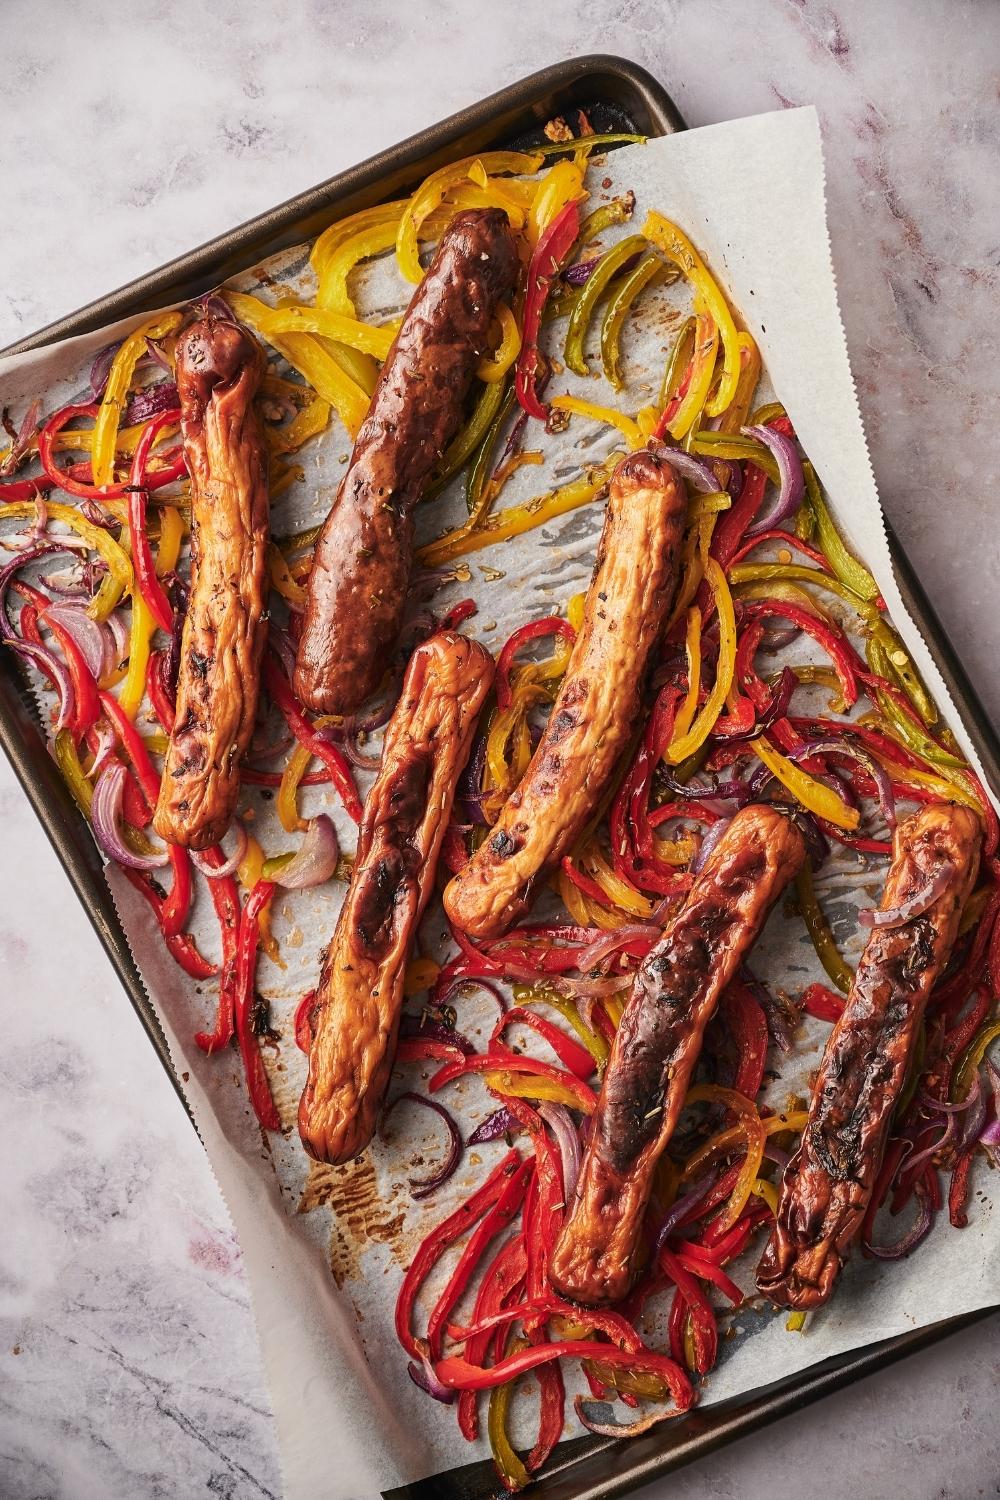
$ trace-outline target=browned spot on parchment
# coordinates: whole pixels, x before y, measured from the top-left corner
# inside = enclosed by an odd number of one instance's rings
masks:
[[[360,1261],[365,1249],[373,1243],[387,1244],[400,1265],[406,1265],[400,1241],[404,1217],[403,1211],[395,1212],[393,1200],[383,1198],[380,1194],[370,1153],[351,1163],[336,1167],[311,1160],[307,1179],[298,1207],[298,1213],[307,1213],[319,1207],[329,1208],[333,1218],[329,1248],[330,1267],[338,1287],[360,1275]]]

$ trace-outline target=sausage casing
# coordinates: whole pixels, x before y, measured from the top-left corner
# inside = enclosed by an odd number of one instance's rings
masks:
[[[301,1141],[315,1158],[332,1163],[350,1161],[369,1144],[392,1068],[401,1009],[405,968],[420,918],[433,887],[439,851],[451,811],[457,779],[468,756],[478,714],[493,681],[493,659],[481,645],[453,632],[440,632],[417,648],[410,660],[400,699],[386,730],[380,771],[366,801],[351,884],[325,961],[310,1019],[312,1033],[308,1080],[298,1108]]]
[[[265,367],[263,352],[243,327],[227,319],[208,315],[189,326],[176,347],[176,373],[185,456],[191,480],[192,525],[190,598],[182,635],[175,722],[171,735],[154,822],[157,833],[171,842],[200,850],[218,842],[229,827],[239,794],[239,764],[252,734],[256,715],[261,656],[265,637],[265,559],[269,525],[267,453],[254,401]]]
[[[675,591],[679,550],[686,514],[686,492],[667,461],[643,450],[624,458],[612,476],[604,526],[581,628],[545,730],[523,779],[508,799],[490,835],[445,889],[444,904],[452,923],[478,939],[497,937],[528,909],[540,884],[576,841],[608,785],[639,719],[642,689],[649,658],[660,637]]]
[[[685,902],[640,967],[614,1041],[573,1203],[552,1255],[551,1278],[563,1294],[588,1305],[619,1301],[628,1291],[635,1272],[634,1253],[657,1162],[674,1132],[706,1028],[721,994],[758,935],[774,901],[803,863],[804,839],[793,822],[773,806],[757,805],[739,811],[706,861]]]
[[[516,246],[505,213],[500,209],[470,210],[456,216],[444,233],[431,266],[413,298],[385,362],[367,416],[357,436],[352,458],[316,547],[294,679],[295,690],[304,705],[326,714],[352,711],[379,686],[402,621],[412,560],[412,511],[462,418],[463,403],[480,358],[487,351],[490,328],[498,307],[514,286],[518,265]]]
[[[776,1222],[758,1268],[757,1285],[773,1302],[805,1311],[826,1302],[862,1225],[880,1168],[894,1111],[904,1085],[927,999],[954,943],[962,909],[975,882],[979,860],[980,824],[974,813],[962,806],[930,805],[899,825],[881,909],[890,911],[912,901],[947,869],[951,872],[945,888],[926,912],[898,926],[874,929],[866,944],[842,1015],[828,1038],[800,1145],[784,1173]]]

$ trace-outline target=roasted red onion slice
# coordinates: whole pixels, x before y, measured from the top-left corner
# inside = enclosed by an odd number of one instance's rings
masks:
[[[953,874],[953,867],[950,861],[944,861],[934,877],[928,880],[924,888],[902,905],[884,910],[861,909],[858,913],[858,921],[861,926],[884,929],[899,927],[924,914],[946,891]]]
[[[311,820],[300,847],[293,857],[270,877],[285,889],[300,890],[323,884],[333,876],[339,857],[339,844],[334,824],[328,815],[321,813]]]
[[[598,966],[603,960],[617,952],[635,939],[648,939],[656,942],[661,936],[660,928],[651,923],[641,924],[626,924],[604,934],[580,950],[577,961],[577,967],[581,973],[586,973]]]
[[[928,1192],[922,1180],[917,1180],[914,1189],[919,1208],[915,1222],[899,1241],[890,1246],[877,1246],[868,1241],[863,1241],[863,1248],[866,1253],[878,1259],[887,1260],[901,1259],[910,1253],[919,1245],[932,1228],[933,1216]]]
[[[568,1203],[573,1195],[581,1167],[582,1155],[579,1134],[566,1107],[546,1100],[538,1103],[538,1112],[549,1127],[559,1148],[562,1165],[564,1200]]]
[[[472,1042],[453,1027],[424,1013],[420,1016],[405,1014],[400,1018],[400,1037],[407,1039],[422,1039],[438,1041],[457,1048],[466,1055],[472,1055],[476,1049]]]
[[[459,1394],[456,1390],[445,1386],[438,1380],[433,1365],[425,1355],[420,1365],[413,1360],[408,1363],[407,1370],[412,1381],[427,1394],[444,1404],[452,1404]]]
[[[656,1245],[658,1251],[689,1212],[698,1206],[708,1194],[714,1180],[710,1175],[698,1181],[691,1189],[671,1206],[657,1232]]]
[[[178,406],[179,399],[176,385],[171,379],[142,387],[133,394],[126,405],[122,418],[122,425],[131,425],[141,423],[162,412],[172,410]]]
[[[72,717],[75,705],[75,696],[71,677],[63,660],[47,647],[35,645],[10,635],[6,642],[18,654],[48,674],[54,681],[60,700],[58,716],[54,726],[55,733],[66,727]]]
[[[795,441],[769,427],[761,425],[741,428],[743,435],[761,442],[770,450],[778,466],[780,480],[778,494],[773,504],[747,530],[745,535],[748,539],[764,531],[778,526],[795,514],[802,502],[805,486],[802,464]]]
[[[699,493],[719,493],[722,488],[718,479],[707,461],[696,457],[683,450],[674,448],[662,444],[656,446],[657,456],[665,460],[685,480]]]
[[[690,863],[690,873],[697,874],[703,867],[712,851],[719,842],[731,822],[731,818],[722,818],[713,823],[702,838],[698,849]]]
[[[75,642],[92,676],[97,680],[112,666],[113,644],[103,626],[88,615],[84,607],[69,603],[48,606],[41,617],[41,624],[51,620],[59,624]]]
[[[610,1438],[631,1438],[643,1434],[662,1421],[676,1417],[676,1408],[669,1403],[630,1423],[605,1422],[590,1414],[590,1408],[610,1410],[610,1404],[577,1395],[574,1399],[574,1409],[581,1424],[593,1433]]]
[[[520,1124],[506,1107],[502,1107],[484,1119],[475,1129],[468,1139],[468,1145],[478,1145],[498,1139],[517,1132],[521,1129]]]
[[[869,752],[846,736],[832,737],[811,741],[803,748],[789,752],[789,758],[798,761],[808,758],[813,755],[838,755],[856,761],[873,780],[883,818],[891,831],[896,825],[895,797],[888,772]]]
[[[449,1146],[445,1161],[429,1178],[408,1178],[413,1198],[419,1201],[431,1195],[450,1178],[458,1166],[463,1150],[461,1135],[453,1118],[446,1108],[438,1102],[412,1091],[405,1091],[394,1098],[385,1109],[382,1118],[381,1134],[385,1139],[384,1130],[385,1124],[395,1107],[403,1100],[423,1106],[431,1110],[443,1120],[449,1133]]]
[[[7,477],[15,472],[25,457],[37,432],[37,422],[39,410],[39,401],[33,400],[28,406],[19,428],[13,433],[11,447],[0,465],[0,477]],[[6,410],[3,416],[6,423]]]
[[[169,862],[169,852],[165,851],[144,857],[135,853],[124,843],[120,829],[126,768],[121,762],[112,759],[103,769],[94,788],[91,810],[92,824],[95,838],[105,854],[127,868],[146,871],[162,867]]]
[[[221,879],[234,875],[243,859],[247,849],[249,837],[246,827],[238,817],[232,825],[236,836],[236,848],[231,856],[218,866],[209,863],[199,851],[190,851],[192,861],[202,874],[209,878]]]

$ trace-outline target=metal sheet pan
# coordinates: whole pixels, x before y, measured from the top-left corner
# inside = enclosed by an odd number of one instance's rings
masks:
[[[455,157],[494,145],[527,142],[553,114],[584,107],[597,128],[632,128],[654,137],[683,129],[685,123],[669,95],[642,67],[624,59],[598,54],[552,66],[501,91],[61,319],[2,352],[7,354],[36,349],[166,303],[195,296],[268,255],[312,237],[333,221],[414,187],[426,174]],[[988,1309],[849,1353],[746,1396],[688,1416],[629,1443],[585,1437],[561,1444],[545,1477],[531,1491],[543,1500],[595,1500],[624,1495],[641,1485],[988,1315]],[[0,657],[0,742],[183,1104],[183,1096],[154,1013],[120,927],[103,875],[100,855],[51,758],[12,654]],[[1000,742],[897,539],[889,533],[894,565],[904,602],[924,636],[974,740],[994,789],[1000,788]],[[386,1500],[486,1500],[498,1493],[493,1465],[479,1461],[389,1493]]]

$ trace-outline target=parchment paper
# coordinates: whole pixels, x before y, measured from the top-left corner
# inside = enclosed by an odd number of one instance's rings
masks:
[[[285,968],[261,961],[257,987],[270,999],[281,1046],[267,1060],[287,1136],[262,1139],[246,1103],[236,1055],[206,1060],[192,1034],[214,1008],[214,984],[195,985],[181,974],[164,950],[148,909],[116,869],[108,868],[109,883],[242,1244],[277,1423],[288,1500],[347,1500],[463,1463],[485,1452],[460,1440],[452,1413],[412,1386],[391,1325],[398,1282],[415,1244],[486,1174],[503,1142],[469,1153],[448,1188],[421,1205],[411,1201],[405,1178],[439,1158],[441,1143],[423,1113],[404,1106],[393,1113],[390,1137],[349,1168],[309,1167],[294,1132],[295,1109],[306,1067],[292,1040],[292,1017],[299,997],[314,984],[343,893],[339,886],[279,898],[273,919]],[[983,775],[967,732],[898,593],[860,418],[837,302],[825,216],[823,164],[816,112],[800,109],[702,129],[617,152],[591,169],[592,204],[631,187],[639,200],[630,233],[653,206],[684,226],[761,346],[767,372],[824,484],[836,521],[874,572],[899,630],[972,764]],[[799,1336],[785,1332],[785,1318],[755,1304],[737,1313],[702,1402],[747,1392],[836,1353],[1000,1300],[999,1234],[989,1173],[978,1163],[968,1229],[955,1233],[943,1220],[912,1259],[892,1265],[855,1259],[834,1300]],[[587,581],[604,507],[599,502],[526,536],[462,560],[431,603],[437,612],[471,594],[480,612],[465,628],[495,650],[515,625],[558,607]],[[655,398],[671,333],[690,305],[682,284],[655,292],[624,334],[626,389],[619,404],[630,412]],[[2,400],[17,407],[29,394],[76,395],[95,349],[139,320],[0,364]],[[326,515],[350,447],[343,429],[336,425],[297,455],[306,473],[272,508],[275,535],[294,533]],[[564,439],[544,439],[545,463],[520,470],[503,494],[502,507],[538,495],[614,449],[613,434],[575,418]],[[842,854],[826,864],[817,885],[843,947],[853,962],[861,946],[854,912],[878,896],[880,863]],[[794,994],[820,974],[800,923],[778,907],[752,960],[758,974]],[[771,1101],[782,1106],[791,1092],[806,1092],[828,1027],[807,1020],[790,1058],[775,1057]],[[236,284],[271,301],[285,289],[312,290],[304,248],[257,267]],[[379,322],[400,312],[407,293],[389,257],[358,288],[359,314]],[[460,486],[453,486],[419,515],[419,540],[427,540],[466,518]],[[252,830],[271,854],[291,846],[266,795],[250,790],[240,804],[252,810]],[[493,1107],[481,1084],[453,1086],[447,1096],[466,1132]],[[355,833],[326,787],[305,793],[304,812],[330,811],[348,849]],[[463,1000],[459,1027],[480,1040],[495,1020],[488,1001]],[[610,405],[609,386],[560,373],[552,385]],[[217,952],[214,916],[203,897],[190,924],[205,952]],[[443,956],[443,917],[436,905],[423,924],[424,951]],[[733,1274],[749,1291],[760,1243]],[[421,1070],[411,1064],[392,1089],[421,1085]],[[662,1310],[646,1332],[663,1340]]]

